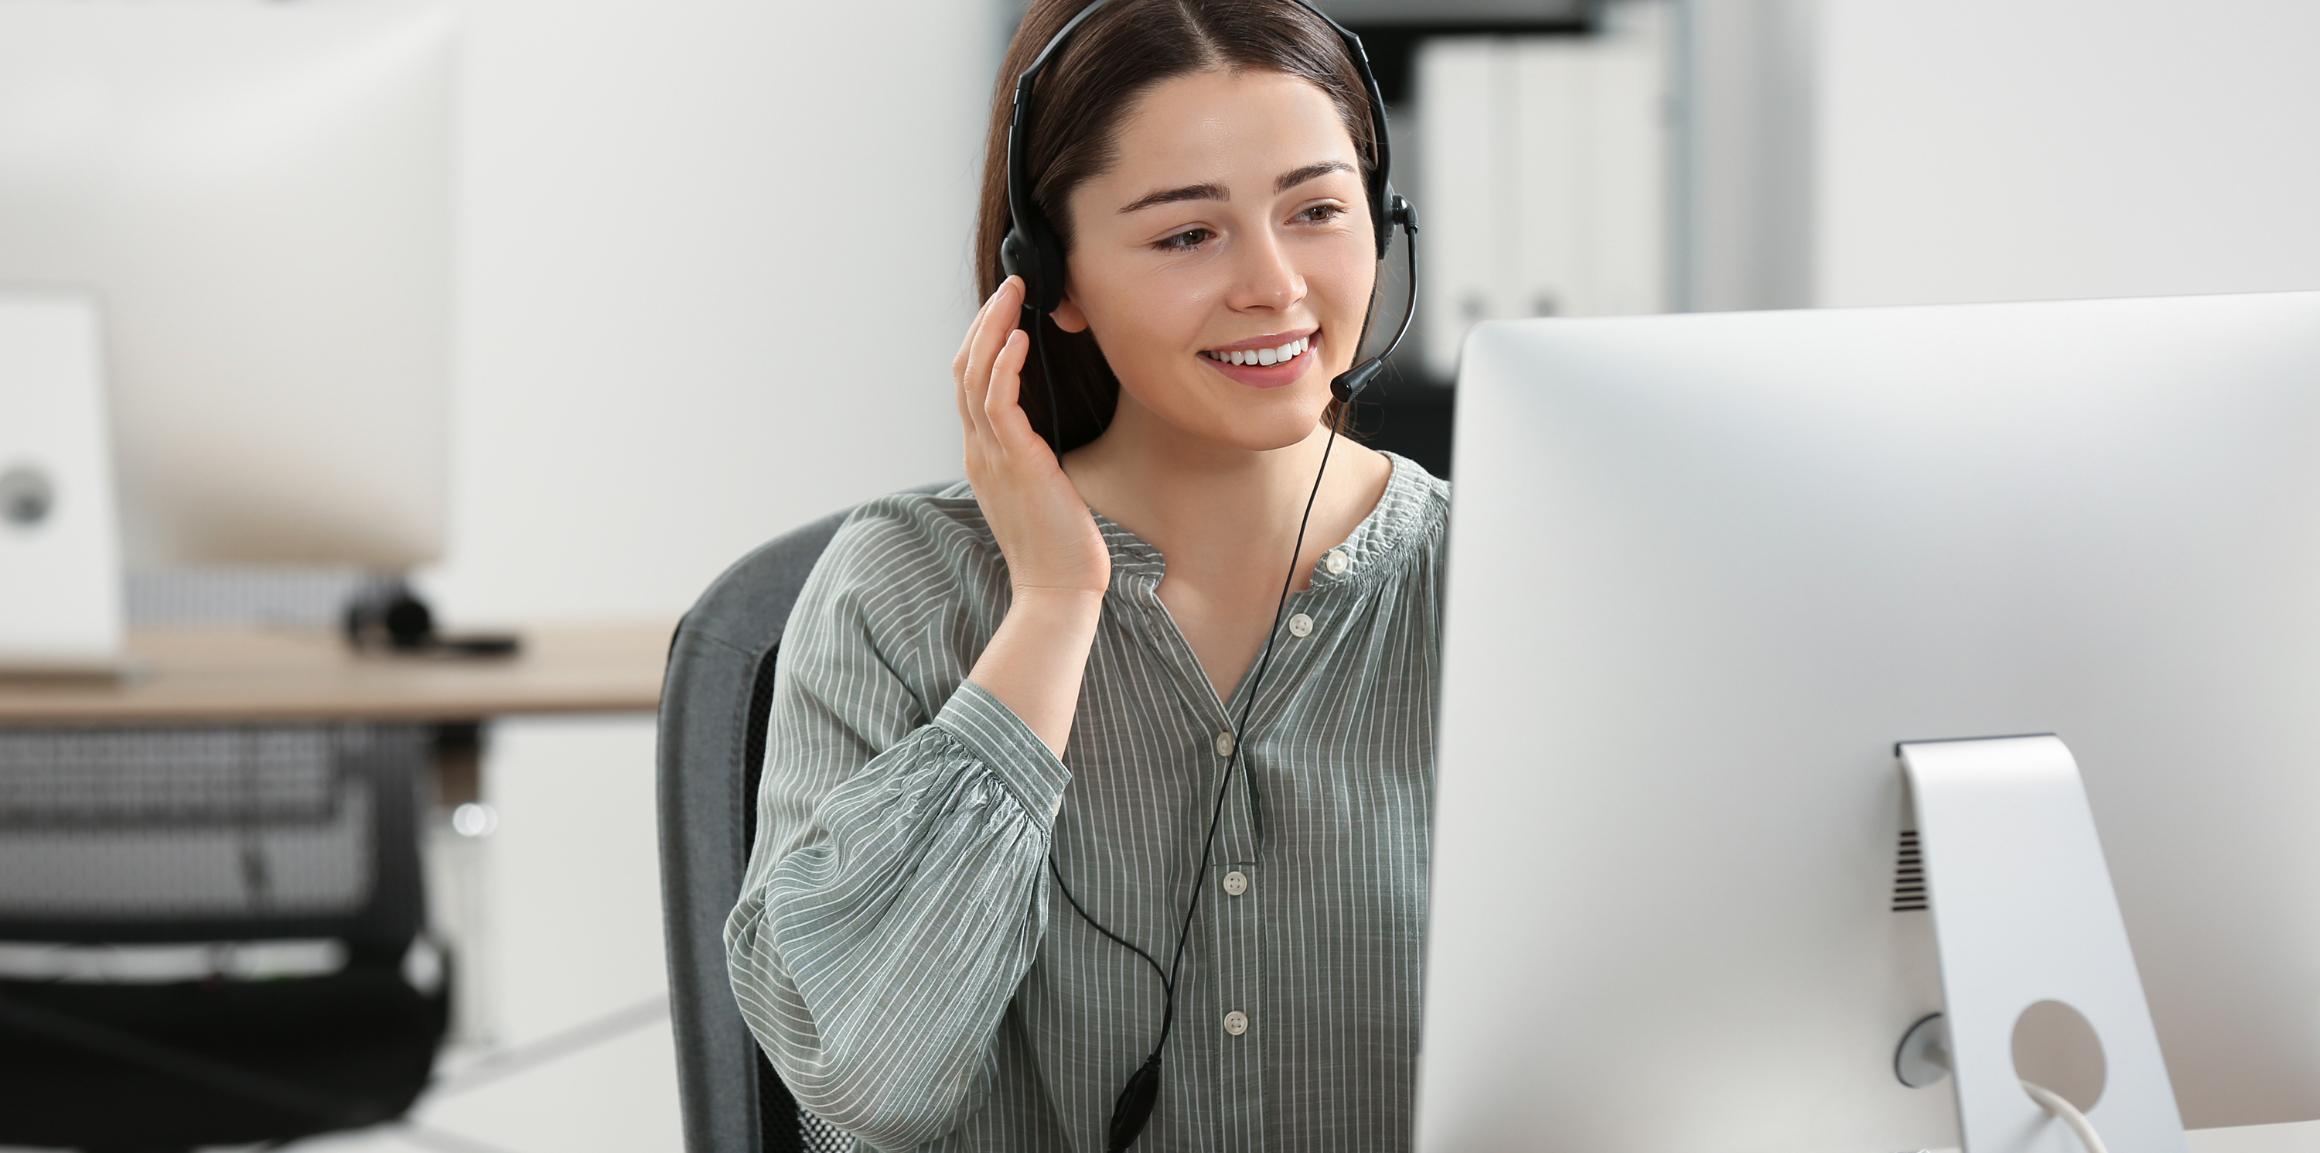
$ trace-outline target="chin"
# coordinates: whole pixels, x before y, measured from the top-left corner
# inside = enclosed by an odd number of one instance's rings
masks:
[[[1269,411],[1244,417],[1221,430],[1220,438],[1237,447],[1250,451],[1270,451],[1290,447],[1305,442],[1319,427],[1329,399],[1327,388],[1324,384],[1315,396],[1275,406]]]
[[[1273,451],[1303,443],[1318,429],[1331,398],[1329,383],[1344,367],[1323,365],[1287,388],[1255,393],[1233,387],[1221,393],[1203,394],[1203,388],[1187,388],[1165,398],[1170,403],[1145,405],[1167,424],[1203,440],[1249,452]]]

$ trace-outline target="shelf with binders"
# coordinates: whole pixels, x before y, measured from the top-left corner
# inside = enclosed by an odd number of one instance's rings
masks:
[[[1417,206],[1421,225],[1417,316],[1409,337],[1377,384],[1374,411],[1350,418],[1372,446],[1394,449],[1449,477],[1458,355],[1467,332],[1481,320],[1658,313],[1681,307],[1677,179],[1685,149],[1680,57],[1687,11],[1684,0],[1603,0],[1582,21],[1477,29],[1432,24],[1357,26],[1387,99],[1395,184]],[[1405,275],[1398,255],[1384,263],[1379,300],[1401,301]],[[1380,326],[1399,323],[1398,313],[1373,319]]]

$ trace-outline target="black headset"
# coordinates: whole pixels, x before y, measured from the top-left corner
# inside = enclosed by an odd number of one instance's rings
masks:
[[[1043,326],[1037,322],[1061,303],[1066,273],[1066,253],[1032,198],[1028,171],[1031,92],[1036,78],[1077,27],[1111,0],[1093,0],[1057,32],[1019,77],[1012,95],[1007,155],[1007,186],[1011,225],[999,249],[1003,272],[1021,277],[1025,285],[1022,325],[1038,340]],[[1404,230],[1409,274],[1408,297],[1400,328],[1385,350],[1332,379],[1332,392],[1340,402],[1349,402],[1382,370],[1383,360],[1399,346],[1415,314],[1417,217],[1413,205],[1393,190],[1390,180],[1390,145],[1384,101],[1359,37],[1305,0],[1294,0],[1337,32],[1363,81],[1371,115],[1377,162],[1365,181],[1379,262],[1388,258],[1393,227]],[[1041,372],[1048,394],[1052,449],[1060,416],[1054,402],[1052,375],[1041,347]]]
[[[1013,92],[1007,156],[1010,228],[999,249],[1003,271],[1024,279],[1023,324],[1037,345],[1048,401],[1050,446],[1061,462],[1060,423],[1050,363],[1045,356],[1041,320],[1062,301],[1066,254],[1032,199],[1027,169],[1030,97],[1035,79],[1078,26],[1111,0],[1094,0],[1062,26],[1020,75]],[[1306,521],[1302,521],[1272,627],[1249,687],[1249,693],[1219,789],[1173,960],[1165,972],[1152,956],[1097,922],[1072,895],[1050,850],[1048,862],[1055,883],[1075,912],[1102,936],[1138,955],[1159,975],[1165,989],[1161,1033],[1150,1055],[1119,1094],[1109,1121],[1106,1147],[1109,1153],[1122,1153],[1132,1145],[1148,1121],[1159,1093],[1161,1054],[1172,1026],[1174,986],[1212,853],[1216,827],[1243,746],[1247,720],[1269,660],[1302,547]],[[1379,262],[1387,260],[1393,227],[1404,230],[1409,275],[1408,297],[1399,329],[1386,349],[1331,379],[1332,393],[1341,403],[1336,428],[1326,448],[1304,513],[1308,522],[1331,447],[1336,442],[1352,399],[1372,381],[1408,331],[1416,304],[1416,212],[1408,201],[1393,191],[1389,177],[1390,152],[1384,102],[1359,37],[1305,0],[1293,0],[1337,31],[1365,84],[1378,162],[1365,181]]]

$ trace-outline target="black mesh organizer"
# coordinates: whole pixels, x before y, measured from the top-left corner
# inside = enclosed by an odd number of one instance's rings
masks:
[[[427,936],[417,835],[431,730],[422,725],[308,724],[300,725],[0,731],[0,1145],[78,1148],[175,1148],[268,1141],[369,1124],[401,1115],[427,1080],[448,1022],[449,957]],[[248,957],[270,950],[308,958],[298,965],[250,966]]]

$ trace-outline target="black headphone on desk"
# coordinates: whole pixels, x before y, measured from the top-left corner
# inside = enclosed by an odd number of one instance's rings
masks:
[[[343,630],[350,649],[392,652],[401,655],[421,654],[451,656],[498,657],[516,654],[521,644],[514,634],[471,634],[451,637],[437,632],[431,609],[400,578],[361,591],[348,601],[342,613]]]
[[[1007,182],[1011,223],[1000,249],[1002,270],[1025,280],[1023,323],[1037,344],[1048,401],[1050,446],[1061,463],[1060,416],[1043,341],[1041,319],[1062,301],[1066,253],[1032,200],[1027,169],[1030,97],[1035,79],[1076,28],[1111,0],[1093,0],[1054,35],[1019,77],[1012,96]],[[1158,1099],[1161,1052],[1172,1026],[1176,977],[1207,872],[1218,821],[1245,740],[1241,739],[1272,651],[1306,529],[1302,520],[1267,644],[1254,673],[1216,801],[1172,964],[1166,970],[1149,954],[1096,921],[1072,895],[1050,850],[1048,862],[1056,885],[1077,914],[1104,937],[1140,956],[1162,980],[1165,1000],[1161,1033],[1150,1055],[1119,1094],[1108,1124],[1107,1151],[1122,1153],[1139,1137]],[[1336,30],[1364,83],[1374,131],[1377,163],[1365,181],[1379,262],[1387,260],[1393,227],[1403,229],[1409,270],[1408,298],[1400,327],[1386,349],[1331,379],[1331,388],[1341,407],[1304,512],[1308,521],[1328,457],[1352,401],[1376,376],[1409,329],[1416,303],[1416,213],[1408,201],[1394,192],[1389,179],[1390,150],[1384,102],[1359,37],[1305,0],[1293,0]]]

